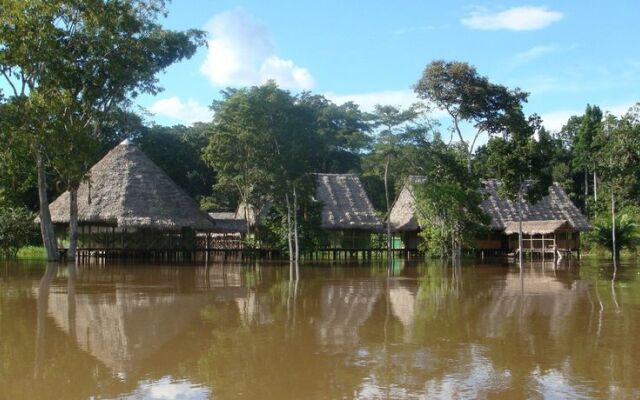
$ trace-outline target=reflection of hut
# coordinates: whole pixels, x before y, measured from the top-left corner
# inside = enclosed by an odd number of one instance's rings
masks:
[[[485,336],[494,337],[501,334],[500,330],[503,324],[510,319],[517,321],[522,334],[529,333],[532,329],[531,325],[542,323],[546,325],[553,336],[559,336],[562,329],[566,329],[566,318],[573,314],[580,301],[585,301],[589,289],[589,285],[576,279],[571,274],[559,273],[553,270],[553,264],[540,264],[536,263],[534,268],[529,268],[521,272],[507,274],[503,287],[497,286],[493,288],[489,305],[479,313],[479,319],[488,322],[482,325],[486,331],[480,333]]]
[[[533,205],[523,200],[522,206],[524,243],[524,249],[532,252],[552,251],[556,249],[570,251],[580,251],[580,232],[591,229],[589,222],[573,203],[558,184],[554,183],[549,189],[549,194]],[[504,252],[512,252],[518,248],[518,208],[516,203],[501,197],[498,191],[499,184],[497,180],[484,180],[482,186],[482,191],[486,197],[480,206],[491,218],[490,230],[486,237],[478,238],[475,245],[476,249]],[[393,231],[401,235],[404,247],[412,250],[417,249],[419,240],[418,235],[421,228],[416,217],[416,201],[413,186],[424,181],[424,177],[411,177],[400,192],[393,206],[389,217]]]
[[[79,249],[110,251],[159,249],[165,250],[172,249],[186,250],[196,248],[195,231],[212,231],[214,226],[208,215],[199,209],[198,205],[137,147],[125,141],[112,150],[90,170],[88,177],[78,188]],[[65,192],[50,205],[52,220],[58,227],[62,228],[69,223],[69,192]]]
[[[69,333],[73,332],[80,348],[94,356],[115,373],[127,372],[160,349],[163,345],[183,331],[190,323],[198,317],[201,309],[212,301],[206,293],[180,294],[156,292],[141,294],[139,287],[131,289],[116,284],[115,292],[99,294],[86,293],[76,294],[72,300],[74,315],[73,319],[69,320],[69,296],[63,292],[52,292],[49,298],[49,312],[62,330]]]
[[[357,342],[359,337],[359,329],[369,318],[378,299],[383,290],[381,281],[354,281],[344,284],[330,284],[323,287],[321,293],[321,319],[316,327],[320,342],[325,345],[343,345]]]
[[[375,211],[358,177],[351,174],[315,174],[316,182],[315,198],[322,204],[322,226],[329,234],[327,247],[337,249],[366,249],[371,248],[371,233],[382,231],[382,224]]]

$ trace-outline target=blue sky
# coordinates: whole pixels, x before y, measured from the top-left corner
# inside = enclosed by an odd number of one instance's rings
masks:
[[[548,128],[558,130],[570,115],[580,113],[589,102],[618,115],[640,99],[640,30],[638,22],[640,2],[633,0],[608,1],[558,1],[546,3],[507,1],[498,2],[373,0],[367,2],[351,1],[233,1],[175,0],[169,6],[169,14],[162,24],[171,29],[199,28],[208,31],[209,47],[201,49],[192,59],[175,65],[159,76],[164,91],[155,97],[143,96],[137,100],[140,106],[155,114],[147,119],[166,125],[211,120],[209,106],[223,88],[259,84],[268,79],[274,79],[283,87],[295,92],[305,89],[328,96],[338,103],[353,99],[366,111],[377,103],[405,106],[415,100],[411,88],[429,62],[436,59],[467,61],[492,81],[531,92],[526,112],[541,114]]]

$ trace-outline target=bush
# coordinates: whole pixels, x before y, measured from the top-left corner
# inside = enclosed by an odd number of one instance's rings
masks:
[[[638,219],[638,213],[636,209],[632,208],[627,208],[620,211],[616,216],[616,257],[619,257],[620,252],[623,248],[634,252],[640,242],[640,228],[637,223]],[[594,222],[594,229],[585,236],[587,246],[594,244],[606,249],[611,252],[613,247],[612,240],[612,227],[611,214],[601,214]]]
[[[0,206],[0,257],[9,258],[15,258],[19,249],[33,242],[35,236],[37,236],[36,227],[34,223],[34,213],[23,207],[14,207]]]

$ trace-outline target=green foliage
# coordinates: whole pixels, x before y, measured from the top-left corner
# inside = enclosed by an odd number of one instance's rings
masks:
[[[32,212],[23,207],[18,207],[0,206],[0,257],[15,258],[19,249],[28,244],[33,243],[34,239],[37,235],[36,227],[33,221],[35,216]]]
[[[40,246],[25,246],[20,248],[17,253],[16,258],[26,260],[46,260],[47,258],[46,251],[44,247]]]
[[[140,147],[143,151],[192,197],[199,200],[209,194],[214,182],[214,173],[200,157],[200,151],[208,144],[208,133],[209,125],[200,123],[189,128],[181,125],[172,127],[164,127],[155,125],[144,130],[137,140]]]
[[[447,174],[432,175],[422,183],[414,185],[414,192],[416,199],[416,209],[419,222],[422,229],[420,234],[424,241],[424,249],[433,256],[445,257],[450,256],[458,256],[460,251],[463,247],[472,248],[474,239],[486,229],[486,225],[490,222],[488,218],[479,207],[483,199],[478,189],[479,183],[464,173],[465,169],[459,160],[442,166],[450,169]]]
[[[640,216],[640,210],[634,207],[623,210],[615,216],[615,223],[616,227],[615,231],[616,241],[616,256],[619,257],[620,251],[624,249],[635,251],[640,241],[640,227],[637,222]],[[585,237],[587,244],[593,243],[606,249],[611,252],[613,251],[612,232],[612,220],[610,212],[609,214],[600,214],[593,224],[594,226],[593,230],[587,233]]]
[[[299,222],[301,222],[299,229],[299,239],[300,249],[302,252],[309,251],[319,248],[326,242],[327,233],[321,229],[321,213],[322,207],[320,203],[316,202],[311,202],[306,205]],[[265,247],[276,249],[283,251],[288,250],[287,228],[286,221],[286,209],[278,210],[277,207],[273,207],[264,219],[260,222],[259,235],[259,242]]]

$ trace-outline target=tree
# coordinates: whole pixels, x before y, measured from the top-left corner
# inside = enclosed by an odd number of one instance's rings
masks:
[[[192,56],[199,44],[203,44],[203,32],[192,30],[185,32],[165,30],[158,23],[159,17],[165,13],[164,1],[134,0],[123,2],[114,0],[79,2],[68,0],[46,1],[42,0],[26,2],[11,0],[4,3],[0,15],[0,71],[13,91],[13,97],[26,97],[28,102],[37,103],[41,111],[36,123],[30,122],[27,131],[31,133],[30,147],[38,169],[42,234],[49,259],[57,258],[54,235],[48,209],[46,190],[45,164],[50,163],[59,173],[68,186],[71,202],[76,203],[77,187],[85,175],[87,160],[91,158],[95,146],[85,146],[90,140],[100,138],[101,115],[142,92],[158,93],[156,74],[174,62]],[[77,223],[77,203],[71,204],[69,257],[73,260]],[[43,146],[53,136],[56,146]],[[56,110],[55,115],[45,114],[49,110]],[[62,148],[61,155],[54,152]],[[45,138],[42,132],[50,133]]]
[[[640,163],[640,105],[635,105],[623,117],[617,118],[611,115],[607,115],[604,122],[603,135],[604,143],[596,157],[604,179],[610,192],[611,242],[612,255],[615,263],[619,255],[619,250],[617,244],[616,210],[618,206],[624,207],[628,201],[634,197],[631,193],[636,193],[640,184],[640,172],[637,167]]]
[[[602,121],[603,115],[601,110],[596,106],[587,105],[584,115],[578,118],[579,124],[578,128],[573,139],[573,160],[575,169],[583,172],[584,176],[584,199],[586,203],[588,197],[589,189],[588,176],[590,172],[593,174],[593,188],[594,202],[597,202],[597,180],[596,161],[595,156],[598,152],[598,148],[602,141],[598,139],[602,133]]]
[[[593,231],[589,233],[589,238],[594,242],[602,246],[611,252],[613,259],[619,259],[621,249],[625,248],[630,249],[634,249],[638,244],[640,240],[640,228],[635,221],[638,213],[631,213],[624,211],[612,217],[609,215],[603,215],[597,218],[595,222]]]
[[[375,106],[374,111],[371,116],[373,126],[378,129],[376,140],[373,149],[373,153],[380,158],[378,165],[383,165],[383,176],[385,199],[386,212],[387,248],[388,254],[391,255],[391,228],[389,219],[390,207],[389,176],[389,167],[392,160],[398,156],[399,150],[399,146],[403,139],[401,133],[405,130],[411,129],[410,125],[420,114],[420,104],[415,104],[404,110],[388,105],[384,106],[379,104]]]
[[[535,202],[548,192],[551,182],[551,172],[549,164],[549,155],[545,152],[541,142],[535,139],[534,134],[540,130],[541,120],[536,115],[526,119],[520,107],[516,107],[510,111],[510,117],[505,126],[505,136],[491,138],[487,144],[488,158],[488,163],[500,182],[500,189],[501,195],[516,203],[518,208],[519,236],[519,264],[522,269],[523,252],[522,245],[522,205],[524,201]]]
[[[428,251],[433,255],[438,255],[442,257],[449,256],[456,259],[460,258],[463,245],[472,245],[473,240],[484,230],[489,221],[480,206],[483,199],[479,190],[480,186],[479,180],[474,174],[469,174],[466,168],[466,158],[462,149],[446,145],[437,138],[429,148],[428,158],[432,161],[424,180],[415,184],[416,208],[418,218],[422,229],[421,233]]]
[[[467,160],[467,168],[470,173],[475,144],[479,136],[484,133],[491,135],[504,132],[504,126],[511,110],[527,100],[528,95],[518,89],[511,90],[501,85],[493,84],[485,77],[478,74],[475,68],[466,63],[438,60],[430,63],[425,69],[420,80],[416,83],[414,90],[419,98],[429,101],[449,114],[452,120],[454,132],[465,149]],[[471,123],[477,131],[470,143],[464,139],[461,126],[463,122]]]
[[[216,170],[218,181],[214,189],[233,189],[242,202],[259,211],[267,202],[280,211],[288,230],[289,254],[293,262],[299,252],[297,229],[299,199],[311,198],[312,182],[308,173],[315,169],[316,154],[324,151],[313,131],[315,115],[307,103],[299,103],[297,97],[277,87],[273,81],[261,86],[223,92],[223,100],[214,103],[215,117],[209,133],[209,144],[202,154],[208,165]],[[244,216],[249,225],[248,215]]]
[[[32,242],[35,227],[33,222],[34,216],[32,212],[23,207],[13,207],[0,203],[0,258],[4,257],[9,258],[15,258],[17,253],[20,248]]]
[[[143,130],[135,141],[149,158],[167,173],[170,178],[177,183],[192,197],[199,201],[209,194],[214,183],[216,173],[204,161],[201,157],[202,149],[208,145],[208,136],[209,124],[198,123],[189,128],[181,125],[170,127],[154,125]]]

